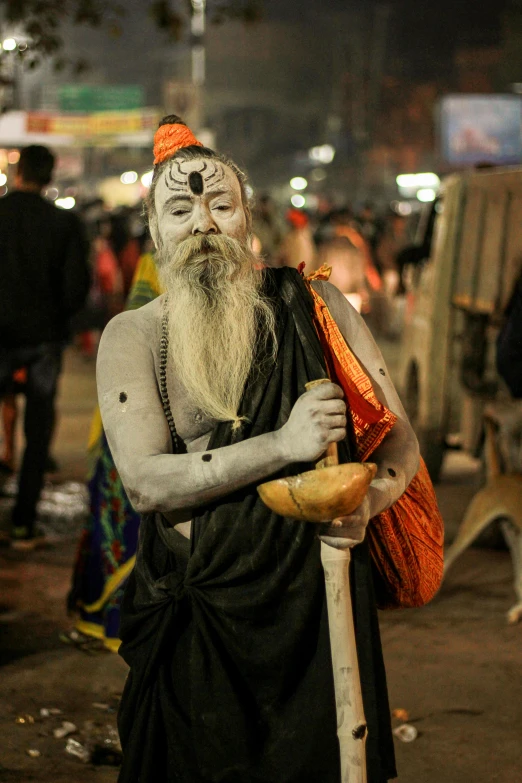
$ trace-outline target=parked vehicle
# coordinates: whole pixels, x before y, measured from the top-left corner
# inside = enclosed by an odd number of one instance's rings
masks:
[[[433,479],[438,478],[445,450],[451,440],[459,442],[465,450],[476,453],[480,444],[483,410],[486,403],[497,396],[502,386],[495,369],[495,343],[504,310],[522,268],[522,168],[497,169],[485,168],[449,176],[444,181],[438,198],[431,207],[432,211],[420,225],[425,227],[425,234],[417,238],[417,247],[406,250],[404,261],[410,264],[409,287],[398,380],[404,403],[419,438],[421,449]]]

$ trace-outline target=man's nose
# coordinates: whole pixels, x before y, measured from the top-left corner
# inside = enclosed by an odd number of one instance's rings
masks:
[[[218,229],[209,209],[204,207],[201,207],[195,216],[192,232],[193,235],[204,234],[218,234]]]

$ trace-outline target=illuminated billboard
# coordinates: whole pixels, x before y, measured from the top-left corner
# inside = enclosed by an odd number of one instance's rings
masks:
[[[486,163],[497,165],[508,165],[522,162],[522,98],[516,95],[474,95],[449,95],[441,100],[440,113],[440,126],[441,154],[445,162],[458,166]]]

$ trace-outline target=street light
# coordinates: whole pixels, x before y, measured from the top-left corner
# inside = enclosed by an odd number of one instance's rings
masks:
[[[329,144],[323,144],[323,145],[312,147],[309,151],[309,158],[314,161],[325,164],[328,164],[332,162],[335,156],[336,152],[335,148]]]
[[[290,179],[290,185],[292,189],[300,191],[306,189],[308,185],[307,180],[303,177],[297,176]]]
[[[147,188],[149,188],[151,184],[153,176],[153,171],[151,170],[142,175],[141,180],[142,185]]]
[[[13,38],[8,38],[3,41],[2,46],[4,50],[9,51],[14,51],[17,47],[17,43],[15,39]]]
[[[69,197],[60,198],[56,199],[54,203],[59,207],[66,210],[72,209],[75,206],[76,202],[74,198],[69,196]]]
[[[408,216],[413,212],[413,208],[411,203],[407,201],[398,201],[396,200],[391,202],[391,206],[394,211],[399,215],[404,216]]]
[[[120,177],[120,181],[124,184],[132,184],[136,182],[138,178],[137,172],[133,171],[125,171]]]
[[[306,203],[306,200],[304,196],[300,194],[294,194],[291,198],[291,202],[294,207],[299,209],[304,207]]]
[[[418,191],[416,195],[418,200],[424,203],[428,203],[434,201],[436,197],[436,191],[431,188],[423,188]]]
[[[438,188],[440,184],[440,179],[434,172],[427,172],[426,173],[404,174],[397,176],[396,181],[399,188],[406,189],[435,188]]]

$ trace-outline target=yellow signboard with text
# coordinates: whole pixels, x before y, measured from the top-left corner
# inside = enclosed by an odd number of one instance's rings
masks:
[[[66,114],[43,112],[28,112],[26,116],[26,133],[44,133],[52,135],[68,135],[84,139],[107,136],[148,132],[153,133],[157,127],[160,117],[160,111],[156,109],[146,109],[142,110],[97,112],[89,114]]]

